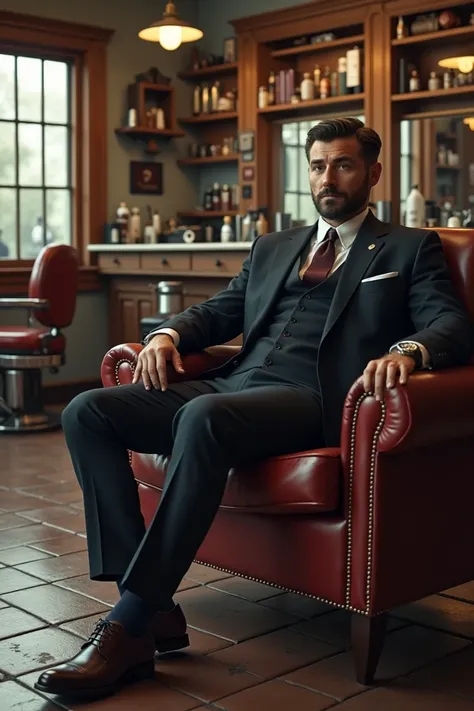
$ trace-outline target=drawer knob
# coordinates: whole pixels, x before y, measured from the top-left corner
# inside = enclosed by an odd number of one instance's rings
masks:
[[[223,266],[223,262],[219,259],[217,258],[215,262],[216,267],[220,267]]]
[[[116,256],[113,260],[113,263],[117,265],[118,267],[121,263],[121,262],[119,258],[117,257]]]
[[[169,264],[168,260],[166,258],[162,258],[161,261],[161,265],[166,266]]]

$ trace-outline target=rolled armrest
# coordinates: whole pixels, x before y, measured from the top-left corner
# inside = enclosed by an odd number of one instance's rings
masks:
[[[103,385],[107,387],[132,383],[133,374],[138,356],[143,348],[140,344],[121,344],[110,349],[103,359],[101,369],[101,377]],[[192,380],[200,377],[204,372],[222,365],[236,355],[240,350],[240,346],[213,346],[200,353],[195,353],[184,356],[182,360],[185,371],[185,375],[179,375],[172,366],[168,366],[168,382],[174,382]]]
[[[0,308],[16,308],[39,309],[43,309],[49,307],[49,299],[31,298],[0,298]]]

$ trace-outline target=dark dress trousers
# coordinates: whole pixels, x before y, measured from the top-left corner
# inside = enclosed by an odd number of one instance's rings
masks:
[[[370,360],[383,356],[396,341],[410,338],[426,346],[433,368],[465,363],[473,349],[472,327],[454,292],[437,233],[383,224],[369,212],[351,247],[345,263],[318,286],[307,285],[298,274],[316,227],[294,229],[261,237],[254,244],[240,274],[232,280],[228,288],[206,302],[190,308],[161,326],[175,329],[180,336],[179,351],[184,354],[229,341],[243,332],[243,347],[238,356],[196,381],[172,384],[167,390],[146,392],[142,384],[86,392],[74,399],[63,414],[63,424],[74,467],[84,494],[91,578],[122,581],[123,585],[160,609],[168,609],[175,591],[209,529],[222,497],[229,469],[250,459],[321,446],[338,446],[343,402],[349,389]],[[126,450],[170,456],[163,495],[152,523],[145,534],[136,486]],[[364,282],[368,277],[395,272],[390,278]]]

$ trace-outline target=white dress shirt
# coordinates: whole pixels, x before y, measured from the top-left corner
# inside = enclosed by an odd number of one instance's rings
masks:
[[[339,238],[335,241],[335,252],[336,256],[333,266],[328,275],[334,273],[346,260],[352,245],[369,211],[367,207],[364,211],[353,217],[340,225],[336,229]],[[298,273],[301,280],[311,263],[316,250],[325,238],[328,231],[333,227],[320,216],[318,220],[316,233],[312,238],[307,256]],[[178,347],[180,340],[179,333],[173,329],[167,328],[163,328],[149,334],[144,342],[148,343],[150,338],[161,333],[167,334],[171,336],[174,342],[175,347]],[[428,368],[430,364],[430,360],[428,352],[425,346],[417,342],[413,341],[420,347],[422,354],[422,364],[423,368]],[[389,351],[394,350],[397,344],[393,344]]]

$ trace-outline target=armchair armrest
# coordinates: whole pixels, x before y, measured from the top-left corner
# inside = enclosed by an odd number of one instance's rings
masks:
[[[142,349],[142,344],[122,344],[110,349],[103,359],[101,369],[101,377],[103,385],[107,387],[132,383],[133,374],[138,356]],[[239,346],[224,346],[212,346],[201,353],[195,353],[183,356],[182,360],[185,371],[184,375],[179,375],[172,366],[168,365],[168,382],[176,382],[197,379],[206,371],[220,366],[237,354],[240,350]]]
[[[0,308],[16,308],[39,309],[49,308],[49,299],[31,298],[0,298]]]
[[[346,605],[371,615],[459,584],[474,578],[474,521],[472,516],[474,443],[474,365],[411,375],[407,384],[388,390],[382,403],[377,402],[373,396],[364,392],[362,378],[355,382],[347,397],[343,412],[341,454],[344,477],[344,504],[348,525],[348,547],[346,593]]]

